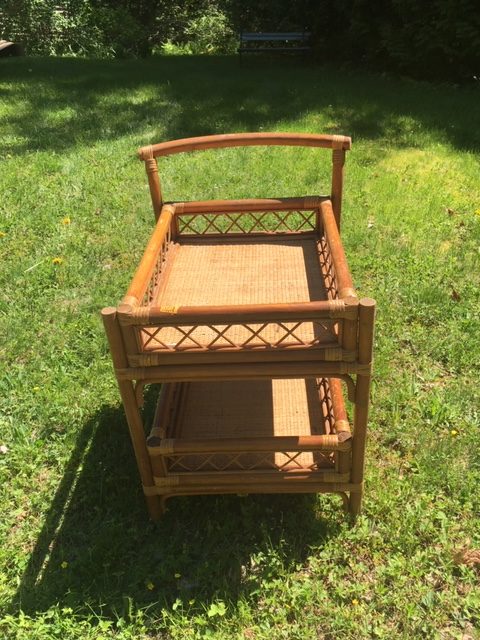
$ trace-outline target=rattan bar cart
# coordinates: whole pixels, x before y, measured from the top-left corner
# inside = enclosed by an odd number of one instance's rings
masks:
[[[357,297],[339,234],[345,153],[352,145],[349,137],[307,134],[257,133],[208,136],[172,141],[142,148],[138,154],[145,163],[156,221],[156,225],[122,304],[101,311],[150,515],[155,520],[161,515],[168,496],[217,493],[330,492],[339,493],[352,514],[358,514],[362,500],[364,456],[371,372],[375,301]],[[281,145],[332,148],[332,186],[330,195],[286,198],[175,202],[163,202],[156,158],[182,152],[249,145]],[[142,414],[144,385],[162,383],[151,431],[146,435]],[[351,430],[343,398],[343,388],[353,406],[353,424]]]

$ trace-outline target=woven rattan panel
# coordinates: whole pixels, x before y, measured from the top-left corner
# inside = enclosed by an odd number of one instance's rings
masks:
[[[320,400],[315,380],[290,379],[282,380],[227,382],[199,382],[187,384],[177,418],[169,434],[171,438],[191,438],[202,439],[316,435],[330,433],[333,419],[327,397]],[[272,438],[272,453],[261,454],[265,461],[260,463],[258,454],[242,454],[239,463],[243,468],[268,469],[286,464],[286,469],[310,468],[331,468],[332,462],[331,456],[302,451],[291,464],[283,453],[275,451],[275,444]],[[223,468],[228,460],[217,453],[207,464],[202,466],[202,455],[185,455],[180,464],[193,470],[201,466],[203,471],[218,467]]]
[[[184,241],[177,252],[166,282],[155,304],[167,307],[178,306],[248,304],[303,302],[311,300],[326,300],[327,296],[323,283],[315,239],[311,237],[303,239],[249,239],[212,241],[202,238],[201,242]]]

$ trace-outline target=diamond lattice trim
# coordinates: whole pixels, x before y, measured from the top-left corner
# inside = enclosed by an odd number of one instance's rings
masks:
[[[179,235],[201,235],[239,233],[243,234],[260,233],[315,231],[316,219],[315,211],[297,211],[238,212],[187,214],[177,214],[178,231]]]
[[[322,237],[317,243],[317,247],[320,265],[323,277],[324,285],[326,289],[328,298],[330,299],[334,299],[338,298],[338,292],[335,273],[330,250],[325,237]]]
[[[180,454],[165,456],[165,459],[169,473],[178,472],[201,472],[212,471],[216,472],[231,471],[239,471],[270,470],[282,472],[298,470],[318,471],[334,469],[334,454],[330,452],[277,451],[273,450],[268,452],[242,453],[224,453]],[[307,456],[311,461],[306,463]]]
[[[335,420],[333,408],[333,404],[331,396],[330,389],[327,379],[321,378],[317,380],[316,385],[324,418],[324,426],[326,434],[330,434],[335,433]]]
[[[148,306],[154,299],[160,281],[160,277],[166,263],[167,255],[171,240],[171,231],[169,227],[160,248],[158,256],[151,276],[145,292],[142,299],[141,306]]]
[[[244,350],[259,349],[281,349],[294,347],[298,348],[320,346],[326,342],[324,338],[334,336],[334,321],[325,320],[307,321],[300,320],[295,322],[266,322],[258,324],[232,324],[220,325],[210,324],[190,326],[178,325],[146,326],[138,327],[141,343],[144,349],[159,351],[177,352],[182,351],[216,351],[224,349],[240,349]]]

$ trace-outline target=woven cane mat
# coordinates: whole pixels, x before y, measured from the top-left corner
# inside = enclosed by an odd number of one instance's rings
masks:
[[[156,302],[158,306],[257,304],[299,302],[327,299],[321,273],[315,239],[311,237],[304,239],[261,239],[185,242],[181,243],[164,288]]]
[[[315,239],[311,237],[303,239],[276,238],[186,242],[181,243],[166,278],[153,305],[169,308],[182,306],[287,303],[327,300],[327,294],[323,281]],[[321,340],[332,341],[331,327],[305,322],[295,332],[295,338],[287,337],[286,342]],[[249,348],[265,347],[260,338],[253,337],[249,330],[241,326],[229,328],[226,336],[239,346],[249,339]],[[175,328],[163,328],[157,335],[164,344],[174,345],[184,336]],[[197,328],[192,336],[201,344],[208,344],[218,336],[209,326]],[[274,323],[261,330],[262,337],[273,343],[281,339],[285,330]],[[215,348],[230,346],[226,339],[221,338],[215,342]],[[183,341],[183,347],[195,348],[195,344],[187,339]],[[152,341],[147,349],[162,348]],[[253,330],[257,330],[261,325],[252,325]]]
[[[188,383],[174,429],[168,437],[204,439],[318,435],[331,432],[324,418],[324,413],[328,413],[325,402],[320,401],[315,379],[290,379],[289,380],[202,382]],[[257,454],[242,454],[240,462],[245,468],[268,469],[273,463],[281,465],[288,461],[282,452],[274,452],[275,444],[272,440],[272,453],[261,454],[266,460],[262,463]],[[320,454],[302,452],[293,464],[288,464],[287,469],[302,467],[307,469],[316,463],[322,467],[330,467],[331,461]],[[228,466],[228,457],[216,454],[202,470]],[[202,455],[187,455],[181,463],[194,470],[202,464]]]

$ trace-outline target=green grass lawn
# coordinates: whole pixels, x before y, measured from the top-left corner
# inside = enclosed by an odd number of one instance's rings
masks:
[[[0,301],[0,493],[0,638],[77,639],[205,638],[264,639],[437,638],[441,640],[479,638],[480,615],[479,563],[468,566],[468,551],[480,547],[479,505],[480,459],[480,160],[479,90],[441,87],[331,69],[259,62],[239,67],[236,59],[171,57],[142,61],[111,62],[59,59],[6,59],[0,61],[0,249],[2,263]],[[351,527],[334,496],[193,497],[173,499],[160,526],[149,524],[99,313],[122,297],[148,238],[153,220],[143,165],[134,158],[137,146],[173,138],[213,133],[266,130],[351,134],[354,147],[347,157],[343,238],[359,294],[376,298],[378,305],[375,367],[363,516]],[[282,196],[329,191],[330,153],[320,150],[247,148],[175,156],[159,163],[167,198]]]

